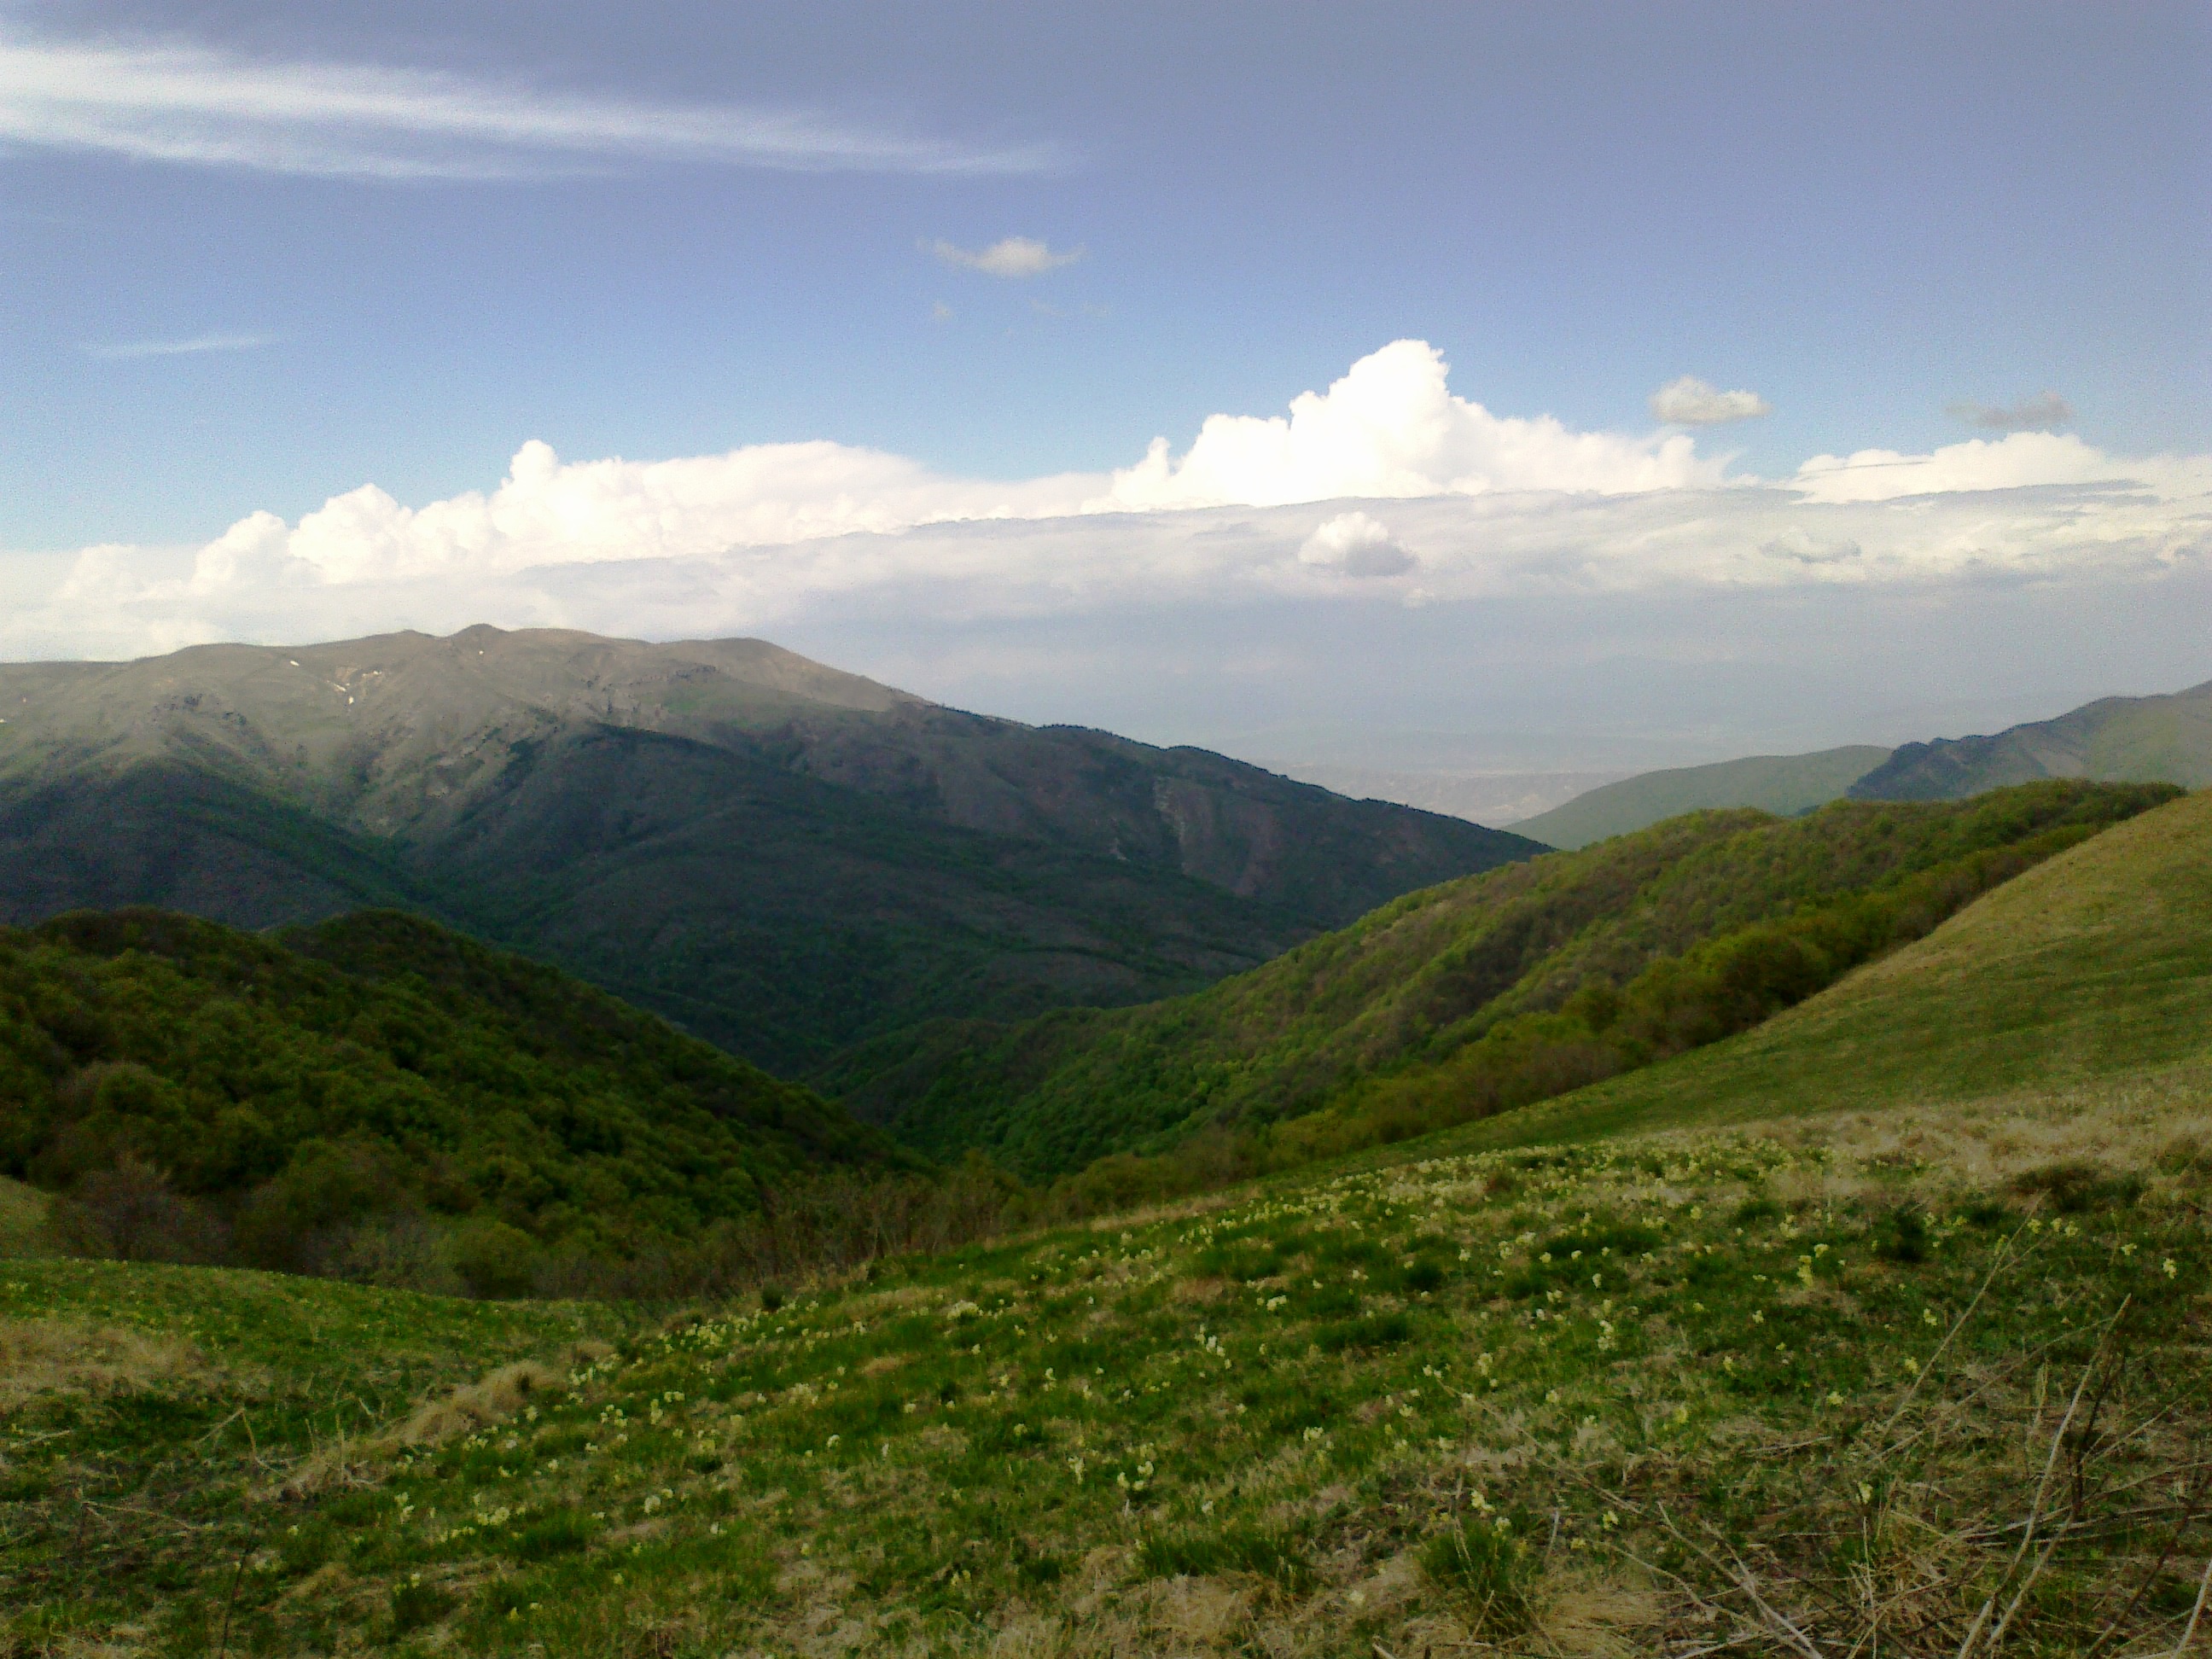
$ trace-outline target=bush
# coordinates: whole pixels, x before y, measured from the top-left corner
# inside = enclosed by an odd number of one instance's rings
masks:
[[[176,1194],[166,1175],[127,1156],[114,1167],[82,1176],[70,1194],[54,1205],[48,1226],[58,1244],[67,1254],[125,1261],[207,1264],[225,1259],[228,1243],[221,1220],[199,1202]]]
[[[480,1214],[465,1220],[448,1236],[445,1247],[445,1260],[471,1296],[498,1299],[520,1297],[532,1292],[540,1255],[539,1246],[528,1234],[492,1216]]]
[[[1929,1253],[1929,1237],[1925,1220],[1917,1210],[1903,1206],[1892,1212],[1881,1231],[1876,1253],[1881,1259],[1911,1266],[1925,1261]]]

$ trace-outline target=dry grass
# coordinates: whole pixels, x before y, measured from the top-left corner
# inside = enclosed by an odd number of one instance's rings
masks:
[[[556,1394],[564,1382],[559,1373],[535,1361],[521,1361],[497,1369],[475,1383],[456,1386],[449,1392],[423,1402],[396,1426],[369,1438],[338,1437],[301,1462],[287,1475],[277,1490],[284,1499],[297,1500],[341,1487],[374,1483],[372,1472],[388,1454],[402,1449],[432,1447],[504,1421],[522,1409],[532,1397]]]
[[[226,1381],[225,1374],[191,1345],[117,1326],[47,1320],[0,1322],[0,1411],[18,1408],[40,1395],[88,1395],[143,1391],[158,1388],[211,1389]]]
[[[1742,1132],[1797,1147],[1826,1149],[1834,1169],[1938,1170],[1961,1187],[1996,1188],[2051,1165],[2078,1161],[2140,1173],[2153,1188],[2173,1195],[2212,1183],[2212,1063],[2200,1060],[2126,1079],[2008,1092],[1973,1100],[1748,1124]],[[1841,1177],[1836,1197],[1880,1185],[1875,1180]],[[1688,1139],[1686,1132],[1656,1140]]]

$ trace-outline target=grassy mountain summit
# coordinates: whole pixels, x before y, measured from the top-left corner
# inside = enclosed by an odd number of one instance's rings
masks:
[[[167,912],[75,913],[0,939],[0,1173],[71,1195],[84,1248],[131,1257],[224,1260],[420,1283],[442,1264],[479,1291],[511,1294],[531,1285],[533,1263],[555,1257],[608,1258],[665,1246],[759,1207],[762,1187],[831,1166],[895,1167],[907,1159],[836,1108],[548,967],[497,952],[399,912],[365,912],[271,940]]]
[[[2193,789],[2212,783],[2212,681],[2167,696],[2103,698],[2049,720],[2014,726],[1996,734],[1905,744],[1850,787],[1850,793],[1859,799],[1959,799],[1988,789],[2047,777],[2166,781]]]
[[[1974,896],[2054,853],[2172,796],[2161,787],[2050,783],[1954,805],[1838,803],[1795,820],[1747,811],[1692,814],[1627,836],[1414,893],[1257,969],[1187,998],[1133,1010],[1062,1012],[1015,1028],[941,1025],[855,1051],[830,1081],[860,1115],[938,1156],[979,1145],[1029,1174],[1072,1170],[1104,1154],[1166,1147],[1208,1126],[1250,1132],[1295,1118],[1273,1138],[1316,1136],[1306,1153],[1520,1105],[1744,1030],[1938,922]]]
[[[152,902],[253,927],[313,920],[370,904],[411,907],[560,963],[739,1053],[796,1073],[856,1039],[953,1009],[1023,1016],[1066,1002],[1122,1003],[1200,986],[1414,887],[1529,854],[1536,843],[1433,813],[1340,798],[1197,750],[1158,750],[1096,732],[1027,726],[949,709],[751,640],[647,644],[563,631],[471,629],[444,640],[411,633],[310,647],[204,647],[137,663],[0,665],[0,919],[21,923],[74,908]]]
[[[1749,807],[1787,817],[1838,799],[1857,780],[1887,759],[1890,750],[1869,745],[1852,745],[1803,755],[1752,757],[1718,763],[1647,773],[1591,790],[1558,807],[1514,824],[1515,830],[1559,848],[1573,849],[1693,811]]]

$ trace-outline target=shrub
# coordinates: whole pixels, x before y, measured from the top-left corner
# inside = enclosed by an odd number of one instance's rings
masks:
[[[511,1547],[513,1554],[523,1560],[538,1561],[586,1549],[597,1530],[587,1518],[574,1511],[566,1510],[551,1513],[531,1523],[514,1535]]]
[[[1890,1213],[1881,1231],[1875,1253],[1883,1259],[1903,1264],[1918,1264],[1927,1260],[1929,1239],[1925,1220],[1917,1210],[1902,1206]]]
[[[126,1261],[204,1264],[222,1261],[228,1251],[222,1222],[201,1203],[177,1194],[165,1174],[126,1155],[115,1167],[82,1176],[71,1194],[54,1206],[49,1225],[60,1247],[68,1254]]]
[[[539,1257],[538,1246],[528,1234],[492,1216],[479,1214],[460,1224],[448,1237],[445,1249],[446,1259],[471,1295],[489,1298],[514,1298],[531,1292]]]
[[[2085,1160],[2063,1160],[2017,1175],[2010,1184],[2016,1193],[2045,1197],[2060,1213],[2079,1213],[2095,1209],[2132,1205],[2141,1195],[2143,1183],[2138,1176],[2116,1176],[2096,1164]]]

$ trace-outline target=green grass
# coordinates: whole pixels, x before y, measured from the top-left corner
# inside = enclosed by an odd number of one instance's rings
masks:
[[[12,1505],[0,1547],[11,1652],[200,1653],[242,1652],[890,1653],[1257,1651],[1358,1656],[1483,1639],[1549,1653],[1607,1640],[1646,1652],[1724,1620],[1758,1634],[1760,1615],[1724,1563],[1747,1563],[1765,1600],[1828,1641],[1852,1626],[1831,1598],[1865,1572],[1954,1650],[1982,1601],[2027,1584],[2007,1564],[2069,1389],[2090,1378],[2102,1426],[2069,1442],[2058,1550],[2014,1624],[2019,1651],[2069,1652],[2117,1615],[2136,1655],[2176,1638],[2212,1523],[2171,1493],[2212,1432],[2203,1174],[2157,1155],[2069,1212],[2033,1171],[1977,1184],[1941,1163],[1756,1137],[1704,1136],[1431,1158],[1249,1190],[1224,1203],[922,1259],[810,1287],[779,1310],[707,1309],[665,1321],[586,1308],[493,1306],[201,1270],[16,1262],[0,1279],[0,1328],[127,1326],[199,1355],[133,1386],[54,1388],[9,1414],[3,1455]],[[534,1353],[561,1378],[503,1418],[412,1438],[390,1432],[425,1392]]]
[[[1934,933],[1753,1030],[1723,1043],[1455,1135],[1451,1145],[1477,1146],[1527,1139],[1571,1139],[1690,1121],[1709,1125],[1851,1109],[1875,1109],[2043,1091],[2171,1070],[2194,1076],[2212,1061],[2212,791],[2201,791],[2106,832],[1988,893]]]
[[[668,1310],[483,1304],[204,1269],[38,1261],[0,1264],[0,1654],[1126,1655],[1689,1652],[2162,1656],[2181,1648],[2212,1553],[2212,795],[2146,813],[1991,891],[1928,936],[1748,1035],[1545,1106],[1174,1208],[872,1266],[741,1304]]]
[[[0,1176],[0,1258],[44,1253],[46,1247],[44,1237],[49,1196],[20,1182]]]

